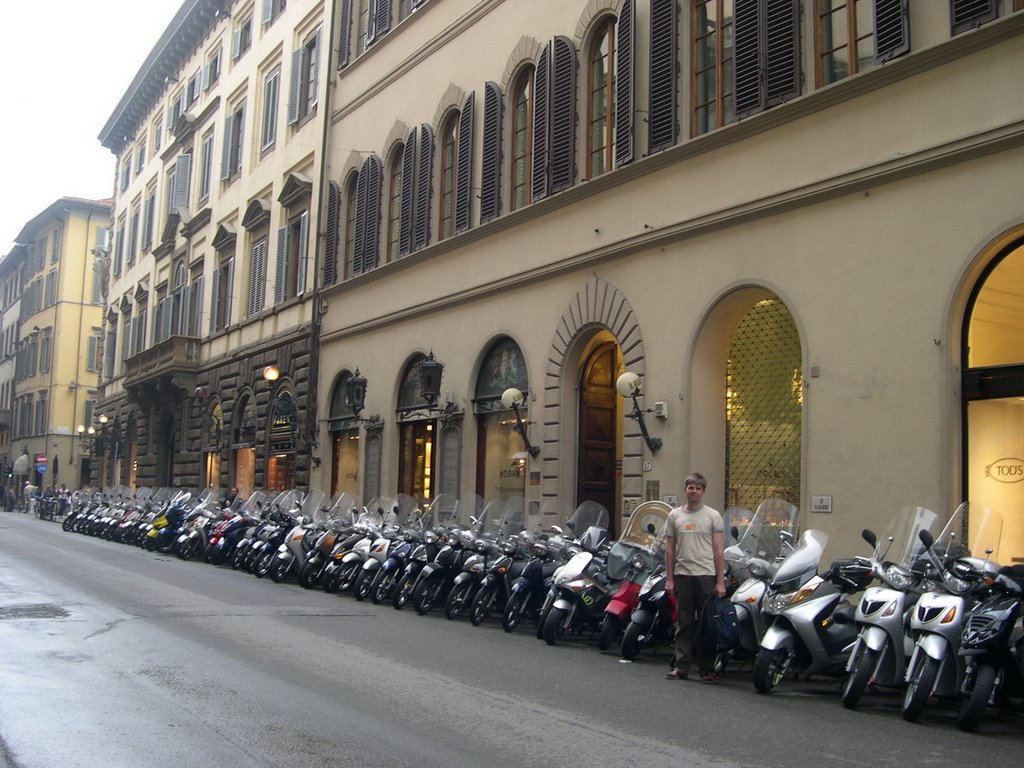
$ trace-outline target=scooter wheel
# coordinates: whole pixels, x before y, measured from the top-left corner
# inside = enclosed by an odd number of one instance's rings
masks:
[[[933,690],[940,663],[922,652],[909,676],[902,707],[902,714],[904,721],[915,722],[922,712]]]
[[[624,633],[621,645],[621,657],[626,660],[632,660],[636,658],[642,646],[641,639],[643,632],[641,625],[631,621],[627,627]]]
[[[375,571],[368,571],[363,567],[357,575],[352,588],[356,599],[361,602],[365,600],[370,594],[375,574]]]
[[[470,601],[472,593],[473,585],[468,581],[453,588],[446,597],[445,604],[445,614],[448,619],[452,620],[457,618],[462,615]]]
[[[376,575],[371,586],[371,600],[373,604],[378,605],[385,601],[391,593],[393,587],[395,583],[394,573],[381,569]]]
[[[292,562],[275,557],[269,570],[269,576],[275,583],[279,583],[284,580],[290,569],[291,563]]]
[[[400,610],[411,600],[414,590],[416,577],[411,574],[403,574],[395,587],[392,599],[393,606],[396,610]]]
[[[760,693],[769,693],[783,679],[788,662],[788,655],[783,649],[767,650],[762,649],[756,658],[753,670],[753,681],[755,689]]]
[[[502,627],[507,632],[515,631],[520,622],[523,610],[527,597],[526,593],[522,592],[518,592],[509,598],[502,615]]]
[[[856,707],[867,686],[877,662],[878,652],[865,646],[860,649],[852,664],[852,668],[845,679],[841,696],[841,701],[846,708],[852,709]]]
[[[598,641],[598,650],[605,651],[609,649],[619,633],[620,622],[618,617],[606,613],[602,621]]]
[[[961,730],[969,732],[974,730],[980,722],[990,699],[995,684],[996,670],[991,664],[981,664],[976,667],[974,683],[967,698],[963,701],[958,716],[958,726]]]
[[[497,595],[497,586],[491,585],[478,591],[471,604],[469,617],[471,622],[474,626],[478,626],[487,618],[496,599]]]
[[[561,608],[551,607],[543,623],[543,630],[542,635],[545,642],[549,645],[555,645],[562,634],[562,625],[567,615],[567,611]]]
[[[311,563],[305,563],[301,569],[298,578],[298,582],[304,589],[311,589],[317,584],[317,574],[315,566]]]

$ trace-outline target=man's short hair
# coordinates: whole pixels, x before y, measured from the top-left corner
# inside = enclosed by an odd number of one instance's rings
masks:
[[[707,482],[706,478],[701,473],[693,472],[688,475],[684,481],[684,488],[691,484],[695,484],[706,490]]]

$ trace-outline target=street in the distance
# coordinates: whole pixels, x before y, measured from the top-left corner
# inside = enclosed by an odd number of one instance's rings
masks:
[[[754,694],[747,669],[732,671],[715,687],[665,680],[666,650],[626,664],[614,652],[600,653],[592,640],[568,640],[551,648],[536,639],[530,626],[508,634],[493,620],[482,627],[413,612],[254,578],[247,574],[65,532],[58,525],[20,514],[0,514],[0,759],[17,768],[64,766],[367,766],[653,766],[988,765],[1004,764],[1023,742],[1024,718],[987,718],[975,735],[958,732],[953,708],[930,707],[917,726],[902,722],[895,693],[869,693],[858,712],[842,708],[835,680],[784,681],[772,695]]]

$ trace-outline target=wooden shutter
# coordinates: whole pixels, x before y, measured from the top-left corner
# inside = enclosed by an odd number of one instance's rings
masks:
[[[296,271],[296,296],[300,296],[305,293],[306,287],[306,278],[308,254],[309,218],[309,213],[307,209],[300,215],[299,238]]]
[[[218,314],[220,298],[220,268],[214,270],[212,277],[211,304],[209,322],[209,333],[212,334],[218,330]]]
[[[500,212],[501,164],[502,156],[502,115],[503,101],[500,86],[493,82],[486,82],[484,88],[484,110],[480,205],[480,222],[484,223],[498,216]]]
[[[474,134],[474,115],[475,93],[470,93],[465,100],[459,118],[456,179],[455,209],[454,214],[455,234],[468,230],[471,226],[472,176],[472,165]]]
[[[378,0],[367,0],[367,13],[365,30],[360,30],[363,34],[364,47],[369,48],[376,39],[376,18],[378,7]]]
[[[363,256],[362,260],[364,272],[376,268],[379,262],[380,229],[381,223],[383,172],[382,160],[375,155],[371,155],[364,163],[361,177],[366,176],[366,200],[364,208],[365,221],[362,245]]]
[[[615,80],[614,131],[614,166],[619,167],[634,160],[634,70],[633,61],[635,49],[635,0],[622,0],[619,7],[615,31],[615,45],[614,76]]]
[[[552,44],[548,42],[542,50],[536,64],[534,80],[534,102],[532,136],[531,198],[534,202],[546,197],[549,191],[549,138],[550,134],[549,121],[550,117],[549,96],[550,61]]]
[[[190,316],[191,322],[188,331],[190,336],[201,336],[204,283],[204,276],[199,276],[193,282],[191,288],[191,309]]]
[[[355,186],[356,203],[355,216],[355,228],[353,244],[354,255],[352,269],[352,275],[361,274],[364,270],[364,251],[363,246],[365,242],[366,224],[367,189],[368,176],[365,171],[366,163],[365,161],[358,174]]]
[[[430,244],[430,210],[432,186],[432,167],[434,144],[434,133],[430,125],[422,124],[420,130],[417,163],[416,182],[415,215],[413,225],[413,251]]]
[[[875,39],[875,54],[876,62],[884,62],[909,52],[910,47],[909,30],[909,16],[907,0],[873,0]]]
[[[221,326],[226,328],[230,323],[231,314],[233,309],[233,285],[234,260],[233,258],[228,261],[226,268],[222,270],[223,272],[222,283],[223,305],[220,313],[222,318]]]
[[[415,187],[414,180],[417,131],[413,129],[409,134],[404,147],[402,163],[402,185],[400,205],[400,215],[399,256],[408,255],[412,249]]]
[[[735,0],[734,13],[734,94],[737,117],[742,117],[762,108],[760,63],[758,10],[759,0]]]
[[[376,31],[376,35],[378,38],[389,32],[392,20],[391,7],[391,0],[376,0],[377,7],[375,15]]]
[[[309,58],[305,63],[309,66],[304,67],[304,71],[308,71],[309,77],[305,114],[310,114],[318,102],[318,93],[320,50],[321,35],[318,30],[314,38]]]
[[[353,0],[340,0],[340,22],[338,52],[338,62],[337,67],[339,70],[347,67],[350,62],[351,54],[352,1]]]
[[[242,28],[239,26],[232,31],[231,56],[232,61],[236,60],[240,55],[241,51],[241,46]]]
[[[552,62],[550,144],[550,192],[555,193],[571,186],[575,177],[576,95],[577,62],[575,47],[569,39],[559,35],[554,41]]]
[[[262,0],[262,6],[261,23],[265,25],[269,24],[273,18],[273,0]]]
[[[277,253],[275,269],[275,277],[274,300],[275,304],[280,304],[287,298],[285,289],[286,284],[288,261],[289,230],[287,226],[279,228],[277,234]]]
[[[800,65],[800,0],[765,0],[765,10],[764,33],[765,107],[771,107],[799,95],[801,74]]]
[[[265,149],[276,142],[276,130],[280,84],[280,69],[278,69],[266,79],[264,91],[264,105],[261,135],[261,149]]]
[[[651,0],[649,67],[650,68],[648,118],[648,154],[656,152],[675,145],[677,138],[677,0]],[[737,0],[738,6],[743,0]]]
[[[251,256],[251,265],[249,295],[247,311],[247,316],[251,317],[262,311],[264,295],[265,267],[267,240],[263,238],[253,246]]]
[[[224,138],[222,152],[221,175],[221,180],[227,180],[231,175],[233,170],[231,160],[234,130],[234,120],[236,119],[234,114],[229,114],[225,121]]]
[[[191,169],[191,154],[180,154],[175,162],[175,171],[174,188],[172,194],[172,209],[188,209],[189,203],[189,185]],[[131,245],[133,250],[135,246],[135,235],[133,232]]]
[[[339,185],[331,180],[328,184],[326,215],[324,258],[324,275],[323,280],[325,286],[333,285],[337,279],[337,264],[339,237],[339,223],[341,200],[341,190]]]
[[[998,0],[950,0],[951,34],[955,35],[974,28],[997,18],[998,12]]]
[[[302,73],[303,53],[304,49],[300,47],[299,49],[293,50],[291,57],[291,71],[289,89],[288,116],[288,125],[294,125],[299,122],[300,114],[299,101]]]

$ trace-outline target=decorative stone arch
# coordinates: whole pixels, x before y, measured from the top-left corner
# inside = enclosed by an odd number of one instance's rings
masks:
[[[590,0],[579,16],[574,35],[574,41],[577,51],[585,54],[592,33],[595,25],[599,20],[609,14],[616,16],[620,0]]]
[[[696,468],[709,478],[705,498],[712,507],[719,508],[716,504],[728,506],[726,485],[727,423],[724,384],[731,347],[736,331],[755,303],[768,299],[779,301],[792,320],[799,340],[802,371],[807,369],[807,334],[793,299],[781,287],[770,282],[739,282],[726,286],[709,299],[701,314],[689,343],[678,351],[685,361],[684,404],[683,466]],[[802,468],[807,466],[806,422],[802,421],[800,437],[801,448],[800,463]],[[803,509],[807,494],[804,490],[803,497],[797,505]]]
[[[403,121],[396,121],[387,135],[382,146],[382,156],[385,162],[385,167],[390,160],[396,144],[405,142],[411,130],[410,126]]]
[[[511,88],[514,78],[524,64],[535,64],[543,47],[539,41],[530,36],[523,36],[513,50],[506,63],[502,77],[502,84],[503,92],[508,93]]]
[[[341,171],[339,177],[343,191],[349,182],[353,174],[357,174],[366,158],[374,153],[368,152],[362,152],[352,149],[349,153],[341,167]]]
[[[548,361],[543,378],[544,401],[542,412],[543,431],[542,474],[542,494],[544,498],[557,497],[564,490],[561,485],[563,475],[572,465],[573,455],[563,455],[564,447],[573,445],[562,438],[568,415],[563,411],[563,400],[568,392],[565,375],[575,370],[575,356],[589,331],[607,330],[614,336],[621,350],[624,366],[644,379],[646,362],[641,330],[634,310],[626,297],[616,286],[595,276],[573,297],[558,323],[547,357]],[[628,508],[642,497],[641,483],[644,441],[637,422],[624,418],[623,429],[622,482],[623,509]]]
[[[466,98],[466,92],[461,88],[453,84],[449,84],[448,88],[440,100],[434,116],[432,125],[436,136],[440,134],[442,123],[450,112],[454,111],[461,111]]]

